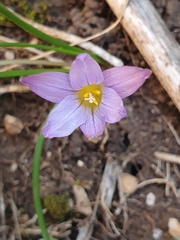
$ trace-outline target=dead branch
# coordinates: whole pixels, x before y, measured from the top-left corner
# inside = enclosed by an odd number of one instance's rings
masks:
[[[157,77],[160,82],[171,98],[178,109],[180,110],[180,48],[179,46],[167,28],[165,24],[149,0],[145,0],[141,1],[137,0],[130,0],[128,5],[124,13],[122,20],[122,25],[131,38],[134,43]],[[117,18],[119,16],[120,10],[121,1],[115,0],[106,0],[109,5]]]

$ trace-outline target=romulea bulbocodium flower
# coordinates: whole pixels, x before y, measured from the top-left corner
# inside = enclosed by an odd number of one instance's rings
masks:
[[[50,113],[46,122],[42,130],[42,134],[47,138],[60,137],[64,137],[70,135],[76,128],[80,127],[80,128],[87,138],[95,138],[103,133],[106,123],[115,123],[119,121],[127,115],[122,99],[134,93],[144,82],[150,75],[151,71],[148,69],[144,69],[131,66],[123,66],[115,67],[102,71],[98,63],[87,54],[83,52],[83,54],[78,55],[71,65],[69,74],[60,72],[47,72],[28,76],[21,79],[22,84],[29,87],[32,91],[41,97],[49,101],[56,103],[57,105]]]

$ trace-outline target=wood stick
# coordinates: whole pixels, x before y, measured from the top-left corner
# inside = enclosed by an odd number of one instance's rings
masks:
[[[155,157],[159,159],[167,162],[172,163],[180,164],[180,156],[177,155],[164,152],[160,152],[156,151],[154,153]]]
[[[154,73],[160,82],[171,98],[178,109],[180,110],[180,47],[171,34],[167,28],[165,24],[149,0],[145,0],[141,1],[137,0],[130,0],[128,5],[124,13],[121,23],[124,28]],[[122,0],[105,0],[109,5],[116,16],[118,17]]]

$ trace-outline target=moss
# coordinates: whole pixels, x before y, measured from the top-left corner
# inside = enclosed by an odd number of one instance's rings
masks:
[[[77,179],[74,184],[78,186],[81,186],[81,181],[78,179]]]
[[[54,219],[62,221],[63,220],[64,220],[69,212],[69,201],[68,194],[66,193],[64,194],[58,195],[50,194],[45,197],[44,196],[43,202],[44,206],[47,210],[48,212]]]
[[[45,20],[45,18],[47,7],[47,3],[43,2],[36,3],[36,5],[32,7],[28,2],[28,0],[10,0],[6,2],[6,6],[14,8],[18,13],[30,20],[32,20],[40,23],[43,24]],[[0,25],[10,26],[13,24],[7,20],[5,16],[0,16]]]

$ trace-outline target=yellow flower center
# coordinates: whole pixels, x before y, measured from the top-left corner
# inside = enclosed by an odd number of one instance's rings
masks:
[[[78,97],[81,104],[86,107],[93,109],[99,105],[101,101],[102,95],[102,85],[90,84],[92,85],[87,85],[82,88],[81,90],[77,91]]]

